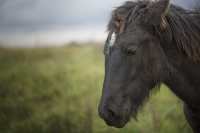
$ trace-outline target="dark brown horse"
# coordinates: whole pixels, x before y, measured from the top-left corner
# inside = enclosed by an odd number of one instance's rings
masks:
[[[176,6],[169,4],[169,0],[161,0],[155,2],[143,1],[131,2],[127,2],[113,11],[112,17],[109,23],[108,28],[109,33],[104,50],[105,56],[105,76],[103,88],[103,93],[99,107],[99,114],[106,122],[109,125],[121,128],[129,121],[131,116],[136,117],[139,107],[143,104],[144,100],[148,98],[149,94],[153,88],[158,88],[161,83],[165,83],[184,103],[184,110],[186,118],[193,129],[195,133],[200,133],[200,12],[196,11],[188,11]]]

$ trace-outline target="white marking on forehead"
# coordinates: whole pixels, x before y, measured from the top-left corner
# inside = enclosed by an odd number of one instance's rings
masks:
[[[117,34],[113,33],[110,40],[109,46],[113,46],[116,40],[116,35]]]

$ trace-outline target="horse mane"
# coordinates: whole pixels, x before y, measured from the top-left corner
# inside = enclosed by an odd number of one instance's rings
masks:
[[[200,60],[200,13],[198,10],[194,11],[191,11],[183,9],[177,6],[171,5],[171,6],[168,13],[166,17],[167,26],[164,32],[159,28],[161,27],[155,27],[157,32],[156,32],[158,36],[159,34],[160,39],[168,38],[171,42],[174,41],[177,46],[178,50],[182,52],[190,59],[195,62],[199,62]]]
[[[164,30],[159,26],[154,26],[156,36],[158,36],[161,40],[170,41],[176,44],[178,49],[178,50],[184,54],[190,59],[195,62],[200,61],[200,10],[186,10],[180,7],[171,4],[168,12],[166,16],[165,15],[167,25]],[[137,16],[138,18],[138,13],[139,11],[145,9],[150,2],[151,1],[144,0],[142,0],[137,1],[128,1],[126,2],[121,6],[117,8],[113,11],[113,14],[111,19],[108,25],[108,30],[110,31],[114,29],[115,14],[120,14],[125,16],[126,17],[126,21],[128,21],[129,17],[130,10],[134,10],[135,15],[132,14],[132,16]],[[142,16],[140,17],[145,17],[144,14],[139,14]],[[130,18],[134,21],[135,18]]]

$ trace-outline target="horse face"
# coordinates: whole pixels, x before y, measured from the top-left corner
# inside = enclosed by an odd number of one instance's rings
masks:
[[[103,94],[100,106],[99,107],[100,116],[106,120],[107,124],[112,125],[118,127],[122,127],[129,121],[131,114],[136,116],[137,109],[141,105],[145,98],[149,93],[149,89],[153,87],[153,83],[150,78],[148,70],[149,65],[145,57],[149,53],[145,53],[145,46],[141,45],[142,44],[150,43],[144,39],[149,39],[148,34],[147,37],[143,38],[146,33],[140,29],[137,29],[137,34],[131,33],[125,33],[118,36],[116,41],[113,46],[109,47],[108,51],[105,55],[105,76],[103,88]],[[149,79],[146,79],[148,75]]]
[[[159,42],[151,33],[149,28],[142,24],[138,21],[127,26],[125,31],[117,30],[120,32],[116,32],[116,39],[112,39],[115,33],[110,32],[105,46],[105,75],[103,87],[103,92],[100,104],[99,105],[99,112],[100,116],[104,119],[107,124],[113,126],[120,128],[124,126],[129,121],[131,116],[137,117],[136,116],[138,109],[142,104],[146,97],[148,97],[150,91],[159,81],[162,69],[162,64],[163,54],[162,50],[159,46]]]

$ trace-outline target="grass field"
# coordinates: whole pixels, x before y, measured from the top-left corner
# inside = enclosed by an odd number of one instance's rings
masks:
[[[146,103],[144,108],[140,111],[137,122],[133,120],[123,129],[116,129],[108,126],[98,117],[97,108],[100,97],[104,72],[102,49],[101,46],[91,45],[77,46],[68,46],[60,48],[16,49],[9,49],[1,48],[0,51],[0,133],[191,133],[191,130],[186,122],[183,114],[181,101],[180,101],[168,90],[166,86],[162,85],[161,89],[152,93],[151,99]]]

